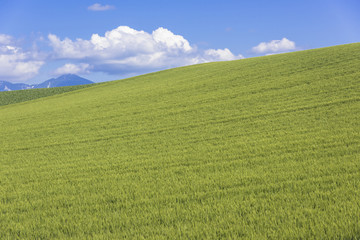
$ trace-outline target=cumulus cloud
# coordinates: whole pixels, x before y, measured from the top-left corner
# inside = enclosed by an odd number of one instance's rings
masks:
[[[269,42],[262,42],[258,45],[252,48],[253,52],[260,53],[276,53],[289,51],[294,50],[296,49],[295,42],[288,40],[290,39],[284,38],[280,40],[273,40]]]
[[[90,65],[85,63],[75,64],[67,63],[61,67],[57,68],[54,73],[57,75],[70,74],[85,74],[90,72],[91,66]]]
[[[50,44],[53,49],[53,58],[58,59],[71,59],[92,65],[92,71],[100,71],[110,73],[118,73],[135,72],[143,70],[153,70],[213,61],[218,61],[240,59],[244,57],[240,55],[235,56],[229,49],[210,49],[202,51],[191,45],[183,36],[174,34],[169,30],[161,27],[150,33],[133,29],[127,26],[119,26],[118,28],[108,31],[102,37],[98,34],[93,34],[89,40],[79,39],[73,40],[66,38],[62,40],[54,34],[49,34],[48,37]]]
[[[28,52],[17,46],[13,42],[13,38],[8,35],[0,34],[0,80],[15,82],[22,82],[27,80],[37,75],[40,68],[44,63],[42,60],[37,59],[37,54],[33,52]]]
[[[237,56],[236,56],[227,48],[223,49],[219,49],[215,50],[216,49],[210,49],[205,51],[205,61],[222,61],[231,60],[242,59],[244,58],[241,54]]]
[[[93,72],[101,72],[109,74],[124,75],[133,75],[153,71],[175,67],[215,61],[225,61],[229,60],[242,59],[242,55],[235,55],[228,48],[220,49],[198,49],[195,45],[191,45],[187,39],[180,35],[175,34],[166,28],[160,27],[151,32],[147,32],[131,28],[127,26],[119,26],[119,27],[109,31],[102,35],[98,34],[94,34],[88,39],[73,39],[67,38],[61,39],[54,34],[49,34],[47,42],[51,48],[46,52],[38,51],[35,41],[31,50],[26,50],[17,44],[20,42],[8,35],[0,34],[0,80],[15,82],[23,82],[36,76],[43,65],[47,62],[52,62],[65,61],[66,64],[50,72],[57,75],[68,74],[87,74]]]
[[[96,3],[88,7],[88,10],[95,11],[105,11],[115,9],[115,7],[111,5],[102,5],[98,3]]]
[[[171,52],[173,51],[177,52],[180,51],[187,52],[191,52],[192,48],[187,40],[182,37],[183,36],[173,34],[172,32],[164,28],[160,27],[152,33],[152,37],[157,44],[164,49]]]

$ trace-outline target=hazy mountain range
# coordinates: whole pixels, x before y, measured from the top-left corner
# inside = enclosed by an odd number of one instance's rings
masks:
[[[33,84],[31,85],[23,83],[13,83],[5,81],[0,81],[0,91],[7,91],[22,90],[26,89],[43,88],[61,87],[65,86],[69,86],[80,85],[89,84],[93,83],[93,82],[87,79],[78,76],[73,74],[67,74],[59,77],[50,79],[39,84]]]

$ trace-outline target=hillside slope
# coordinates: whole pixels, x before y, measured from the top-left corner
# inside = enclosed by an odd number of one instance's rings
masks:
[[[234,238],[257,239],[336,239],[359,239],[360,233],[360,43],[229,62],[211,63],[178,68],[119,81],[110,82],[64,94],[0,107],[0,153],[0,238],[81,238],[227,239]]]
[[[18,90],[14,91],[0,92],[0,106],[8,105],[11,104],[24,102],[32,100],[55,95],[60,94],[67,92],[73,91],[84,88],[94,86],[89,84],[88,84],[83,85],[69,86],[64,87],[46,88],[34,89],[30,89]]]

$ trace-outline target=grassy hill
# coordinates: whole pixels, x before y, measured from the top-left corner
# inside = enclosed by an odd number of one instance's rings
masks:
[[[48,88],[44,88],[25,90],[21,90],[4,92],[0,92],[0,106],[29,101],[32,100],[44,97],[51,96],[63,93],[80,89],[88,87],[93,86],[93,84],[91,85],[88,84],[84,85],[68,86],[64,87]]]
[[[181,239],[360,239],[360,43],[341,46],[227,62],[211,63],[178,68],[118,81],[109,82],[67,93],[0,107],[0,238],[47,239],[80,238]]]

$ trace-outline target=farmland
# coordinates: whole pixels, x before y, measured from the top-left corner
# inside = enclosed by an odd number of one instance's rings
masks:
[[[226,62],[216,62],[172,69],[123,80],[104,83],[78,90],[0,107],[0,239],[62,239],[66,238],[159,239],[360,239],[360,43],[346,45]]]
[[[51,96],[75,90],[80,89],[91,86],[93,85],[78,85],[76,86],[59,87],[55,88],[45,88],[15,91],[3,92],[0,95],[0,106],[23,102],[32,100],[49,96]]]

